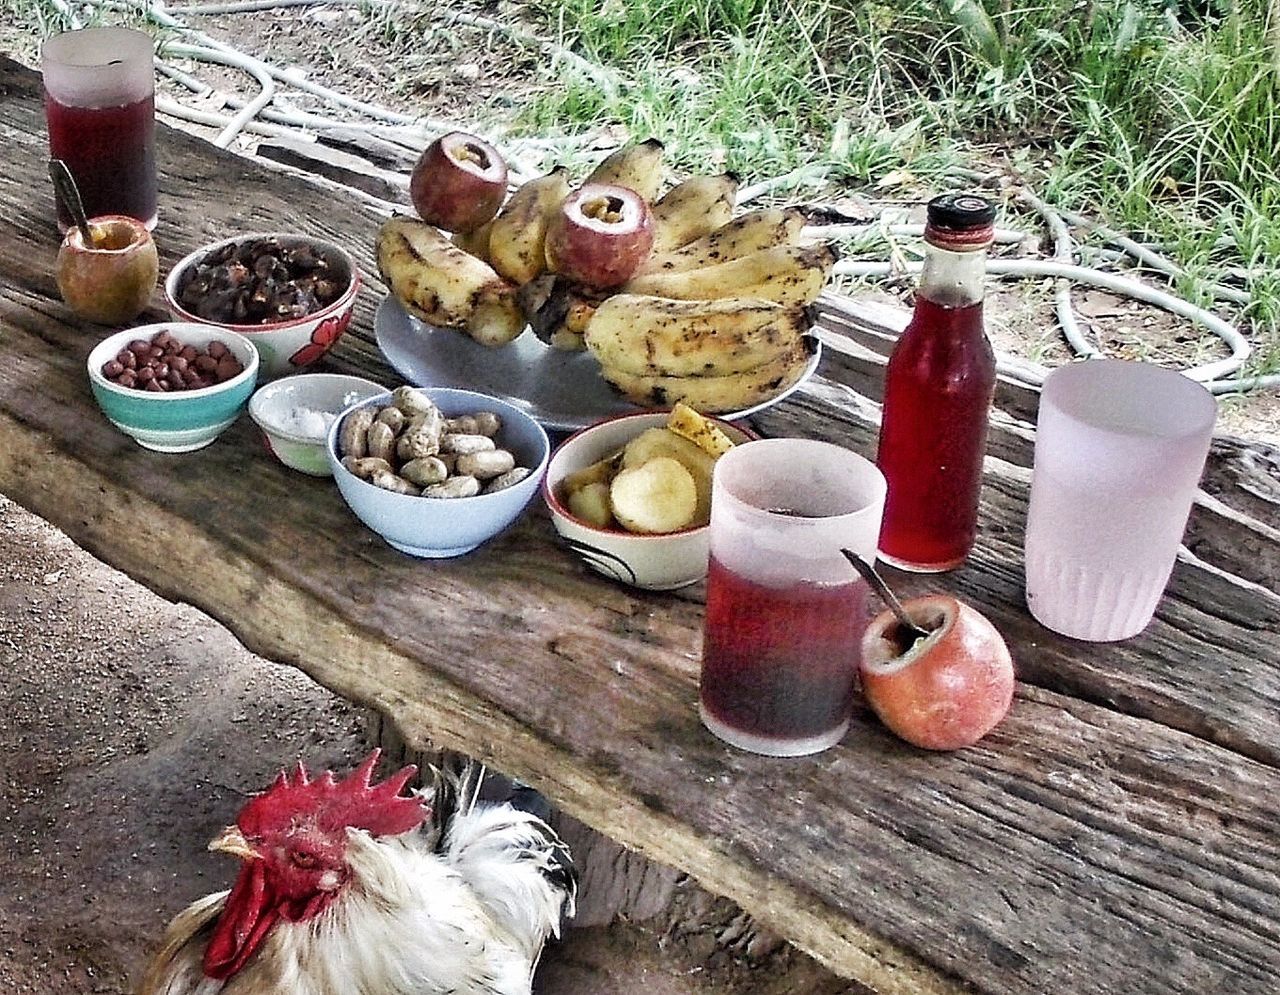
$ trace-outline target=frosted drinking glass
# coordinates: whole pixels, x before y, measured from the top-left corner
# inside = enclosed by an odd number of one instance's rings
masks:
[[[1054,632],[1088,641],[1115,641],[1139,634],[1150,621],[1169,578],[1209,448],[1217,407],[1208,389],[1178,373],[1145,363],[1098,359],[1057,368],[1045,379],[1040,402],[1025,546],[1027,605],[1035,618]]]
[[[885,479],[874,463],[838,446],[813,440],[777,439],[745,442],[718,459],[714,469],[710,529],[710,555],[699,708],[704,725],[725,742],[752,752],[775,756],[797,756],[817,752],[837,743],[848,729],[867,614],[867,585],[840,552],[843,546],[874,562],[886,489]]]
[[[157,183],[155,145],[153,41],[146,33],[119,27],[99,27],[63,32],[45,41],[41,54],[50,155],[64,161],[76,182],[87,216],[126,215],[143,222],[151,230],[157,221]],[[62,203],[58,205],[59,227],[65,231],[73,221]]]

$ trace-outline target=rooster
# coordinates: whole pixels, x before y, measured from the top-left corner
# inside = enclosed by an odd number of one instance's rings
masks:
[[[375,750],[348,778],[338,781],[329,771],[313,779],[301,763],[243,806],[236,820],[208,846],[243,860],[233,888],[198,900],[174,918],[141,984],[141,995],[530,995],[533,972],[548,936],[558,936],[562,918],[573,915],[577,887],[566,847],[541,819],[507,805],[476,805],[483,769],[469,766],[460,779],[437,771],[431,792],[401,794],[417,769],[410,765],[377,785],[371,779],[380,752]]]

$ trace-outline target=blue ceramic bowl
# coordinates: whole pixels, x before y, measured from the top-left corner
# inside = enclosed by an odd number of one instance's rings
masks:
[[[502,491],[465,498],[431,498],[399,494],[382,489],[350,473],[339,461],[337,440],[344,417],[362,407],[381,407],[390,403],[390,391],[347,408],[331,428],[327,438],[327,456],[342,497],[359,520],[395,548],[410,555],[429,558],[455,557],[471,551],[513,524],[537,492],[549,459],[550,447],[546,433],[532,417],[512,405],[487,395],[461,389],[429,387],[422,388],[447,418],[483,411],[495,412],[502,420],[502,427],[495,440],[499,448],[507,449],[515,456],[517,465],[532,468],[525,480]]]
[[[234,332],[200,324],[171,322],[124,329],[106,338],[91,351],[86,365],[93,396],[110,422],[145,448],[163,452],[187,452],[205,447],[235,421],[255,388],[259,367],[258,351],[246,338]],[[181,342],[204,350],[212,341],[221,341],[243,366],[242,373],[222,383],[200,389],[162,393],[122,387],[106,379],[101,368],[135,339],[147,340],[165,329]]]

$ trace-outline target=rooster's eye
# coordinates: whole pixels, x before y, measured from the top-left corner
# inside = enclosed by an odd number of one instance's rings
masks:
[[[291,859],[294,865],[302,869],[308,870],[317,868],[319,864],[318,860],[312,855],[308,853],[300,851],[293,851],[291,854]]]

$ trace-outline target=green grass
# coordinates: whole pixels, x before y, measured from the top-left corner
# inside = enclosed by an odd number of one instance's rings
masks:
[[[1160,244],[1189,274],[1177,289],[1204,304],[1207,286],[1247,270],[1253,302],[1242,318],[1253,326],[1261,369],[1280,369],[1280,233],[1280,24],[1268,25],[1268,0],[1214,0],[1196,13],[1197,0],[1188,0],[1179,25],[1157,0],[906,0],[902,3],[782,0],[539,0],[535,5],[543,30],[591,61],[618,69],[624,82],[610,95],[568,70],[527,109],[521,124],[527,131],[578,131],[607,122],[623,123],[636,136],[656,134],[667,142],[677,169],[705,172],[708,162],[736,169],[752,181],[810,163],[825,166],[846,188],[873,188],[886,178],[913,180],[915,194],[943,188],[952,165],[998,160],[1016,171],[1052,202],[1099,217],[1140,240]]]

